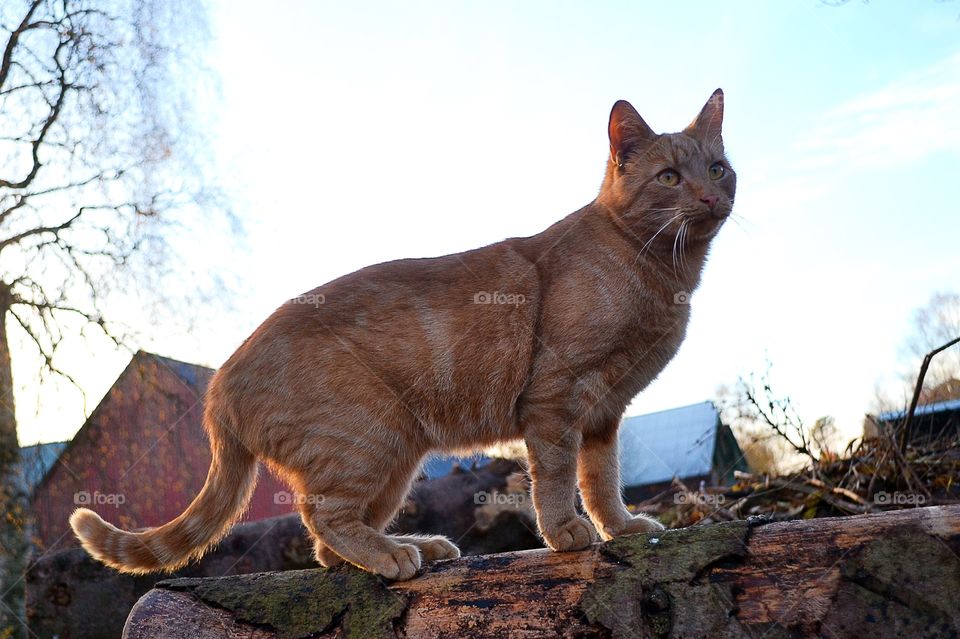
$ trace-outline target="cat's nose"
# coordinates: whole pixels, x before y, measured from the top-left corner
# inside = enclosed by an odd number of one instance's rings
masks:
[[[702,197],[700,201],[706,204],[709,208],[711,212],[713,212],[718,202],[719,198],[716,194]]]

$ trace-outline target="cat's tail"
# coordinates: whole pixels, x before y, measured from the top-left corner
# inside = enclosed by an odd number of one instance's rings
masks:
[[[70,525],[83,546],[92,557],[121,572],[136,574],[174,570],[199,557],[228,532],[233,522],[242,514],[251,498],[257,479],[258,468],[255,456],[230,433],[207,428],[211,435],[212,460],[205,483],[200,492],[184,512],[170,522],[159,527],[136,532],[124,531],[105,521],[93,511],[83,508],[77,509],[70,518]]]

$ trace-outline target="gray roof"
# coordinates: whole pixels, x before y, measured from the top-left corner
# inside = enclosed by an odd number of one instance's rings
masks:
[[[710,401],[624,419],[619,432],[620,456],[623,481],[625,486],[636,486],[668,481],[674,477],[685,478],[711,474],[717,430],[720,424],[719,415]]]
[[[428,479],[432,479],[447,476],[452,470],[455,464],[464,468],[483,467],[492,460],[485,455],[479,453],[468,457],[437,454],[430,455],[425,461],[422,467],[422,472]]]
[[[31,492],[39,483],[57,460],[69,442],[52,442],[21,447],[20,452],[21,457],[20,466],[20,473],[22,484],[27,492]]]

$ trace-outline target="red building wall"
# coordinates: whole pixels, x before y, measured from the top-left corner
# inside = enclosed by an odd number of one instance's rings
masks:
[[[35,490],[32,502],[36,520],[36,544],[43,550],[58,549],[78,545],[67,523],[70,515],[80,505],[93,509],[105,519],[126,530],[160,525],[179,515],[199,491],[205,479],[210,461],[209,445],[201,423],[204,391],[213,373],[211,369],[139,352],[131,362]],[[272,475],[261,468],[260,480],[244,520],[254,520],[292,512],[288,501],[276,496],[289,490]]]

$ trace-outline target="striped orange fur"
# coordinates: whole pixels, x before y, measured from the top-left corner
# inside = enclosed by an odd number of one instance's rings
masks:
[[[656,135],[626,101],[615,104],[608,125],[610,152],[601,192],[593,202],[535,236],[511,239],[457,255],[377,264],[331,282],[283,304],[246,340],[213,377],[208,390],[204,422],[214,452],[205,487],[184,513],[165,525],[142,532],[122,532],[86,508],[75,511],[69,523],[91,556],[121,571],[139,573],[177,568],[202,554],[241,515],[253,490],[258,458],[290,484],[319,561],[328,566],[345,560],[391,579],[412,578],[424,560],[458,557],[457,547],[441,536],[392,536],[384,533],[403,501],[424,456],[431,451],[466,451],[521,437],[526,442],[534,505],[543,539],[554,550],[580,549],[596,539],[660,528],[655,520],[628,512],[621,499],[616,434],[624,408],[669,363],[682,342],[689,317],[688,296],[697,288],[711,241],[732,210],[737,178],[725,156],[721,134],[724,95],[717,90],[691,125],[679,133]],[[588,518],[578,515],[578,495]]]

